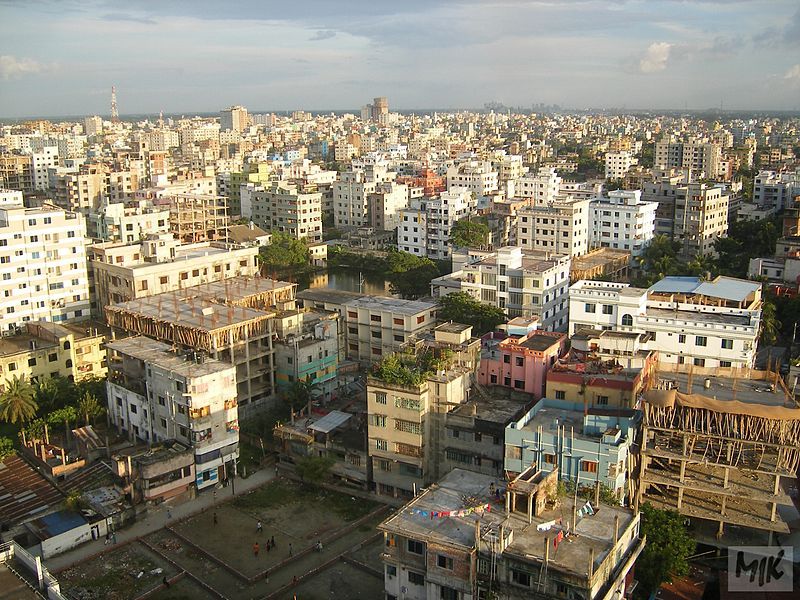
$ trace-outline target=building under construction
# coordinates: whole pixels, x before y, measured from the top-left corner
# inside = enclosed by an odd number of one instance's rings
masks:
[[[178,239],[185,243],[191,243],[209,241],[227,241],[229,219],[226,199],[220,196],[193,194],[187,193],[170,196],[170,232]]]
[[[263,278],[249,278],[241,277],[137,299],[105,308],[107,321],[115,336],[142,335],[169,343],[175,347],[198,353],[235,365],[240,417],[246,417],[266,406],[275,395],[274,332],[273,318],[277,311],[294,301],[294,284]]]
[[[648,502],[656,507],[675,510],[686,517],[695,538],[700,542],[718,546],[777,543],[776,534],[789,534],[788,522],[798,517],[787,489],[795,480],[800,458],[800,409],[776,373],[749,370],[737,376],[676,372],[659,372],[656,387],[644,394],[641,451],[633,470],[638,476],[635,506]]]
[[[627,281],[629,276],[629,270],[631,255],[629,251],[619,250],[603,247],[591,251],[582,256],[577,256],[572,258],[570,270],[570,284],[580,280],[591,280],[599,277],[609,281]]]

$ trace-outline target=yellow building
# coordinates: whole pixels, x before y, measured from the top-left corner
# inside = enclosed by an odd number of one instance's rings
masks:
[[[35,382],[38,378],[48,376],[60,376],[76,382],[91,377],[105,377],[107,372],[106,361],[106,352],[103,344],[107,341],[107,328],[103,325],[89,321],[72,324],[60,324],[41,321],[28,323],[16,334],[0,338],[0,383],[15,376]]]

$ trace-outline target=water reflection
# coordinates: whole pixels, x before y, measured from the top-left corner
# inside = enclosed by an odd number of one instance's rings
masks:
[[[372,273],[360,273],[356,270],[343,268],[332,268],[325,271],[305,275],[298,278],[298,290],[310,288],[325,288],[365,293],[375,295],[390,295],[388,281],[379,275]]]

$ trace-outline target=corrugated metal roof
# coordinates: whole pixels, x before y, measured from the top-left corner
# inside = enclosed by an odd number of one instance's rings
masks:
[[[737,302],[744,301],[748,296],[756,291],[761,287],[761,283],[740,279],[721,276],[712,281],[702,281],[696,277],[678,277],[670,276],[661,280],[649,288],[648,292],[695,294]]]
[[[310,429],[324,433],[328,433],[341,425],[351,418],[352,414],[350,414],[335,410],[329,413],[308,427]]]

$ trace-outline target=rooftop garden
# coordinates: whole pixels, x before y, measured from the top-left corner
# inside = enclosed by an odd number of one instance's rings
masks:
[[[418,387],[437,371],[448,368],[453,356],[452,350],[444,348],[426,348],[420,351],[405,351],[388,355],[378,364],[373,369],[372,376],[388,384]]]

